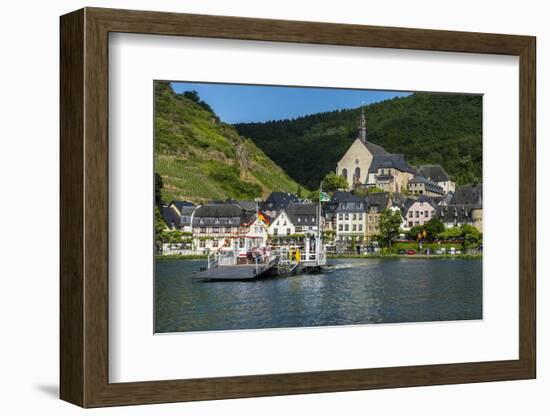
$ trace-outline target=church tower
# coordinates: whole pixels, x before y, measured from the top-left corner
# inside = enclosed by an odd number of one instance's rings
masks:
[[[360,123],[358,131],[358,137],[365,145],[367,142],[367,133],[366,122],[364,114],[364,110],[362,106],[361,110],[361,114]]]

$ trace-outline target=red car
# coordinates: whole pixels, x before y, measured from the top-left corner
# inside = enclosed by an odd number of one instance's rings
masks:
[[[408,249],[410,250],[407,250],[406,254],[409,255],[414,255],[418,253],[413,249]]]

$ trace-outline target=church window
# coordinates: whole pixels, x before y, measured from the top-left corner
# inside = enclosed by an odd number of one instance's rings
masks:
[[[342,171],[342,175],[347,181],[347,174],[348,176],[347,169],[344,168]]]
[[[360,168],[358,167],[356,167],[354,177],[354,183],[359,183],[360,181],[361,174],[360,172]]]

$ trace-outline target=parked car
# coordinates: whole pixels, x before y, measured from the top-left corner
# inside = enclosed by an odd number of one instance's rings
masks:
[[[401,255],[406,253],[407,252],[403,249],[399,249],[398,251],[399,252],[397,253]]]
[[[406,254],[409,255],[413,255],[417,254],[416,250],[412,249],[408,249],[410,250],[407,250]]]
[[[445,248],[440,248],[436,250],[435,253],[435,254],[440,255],[444,255],[446,253]]]
[[[456,250],[454,247],[450,247],[449,250],[449,254],[453,255],[457,254],[456,251]]]

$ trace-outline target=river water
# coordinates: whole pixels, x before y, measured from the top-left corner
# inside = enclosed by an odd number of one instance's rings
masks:
[[[156,332],[173,332],[322,326],[482,319],[482,259],[405,259],[336,259],[328,261],[335,267],[326,273],[274,278],[254,281],[208,282],[191,279],[192,273],[204,265],[205,260],[176,260],[156,261],[155,313]]]

